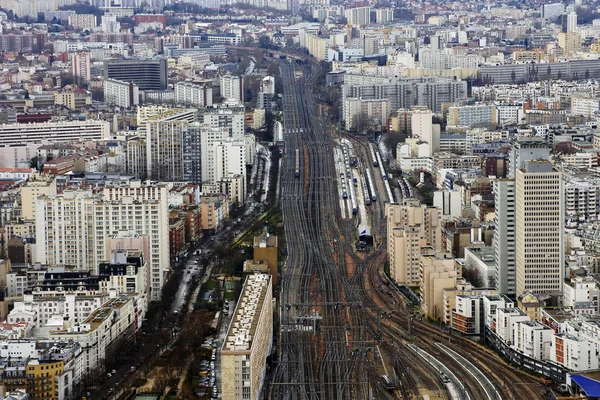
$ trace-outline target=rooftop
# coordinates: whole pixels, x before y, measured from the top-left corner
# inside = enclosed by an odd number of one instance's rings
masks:
[[[269,290],[269,285],[271,281],[271,276],[266,274],[254,274],[247,277],[240,299],[233,316],[226,339],[223,345],[223,351],[230,351],[234,352],[239,351],[250,351],[255,332],[260,318],[261,311],[264,305],[264,299]],[[266,307],[272,307],[269,303]]]

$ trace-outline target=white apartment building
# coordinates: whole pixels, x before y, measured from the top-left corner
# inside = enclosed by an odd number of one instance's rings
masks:
[[[68,24],[75,29],[88,30],[90,31],[97,26],[96,15],[92,14],[74,14],[68,16]]]
[[[0,160],[4,155],[1,150],[10,146],[23,146],[31,144],[41,144],[46,141],[51,142],[60,141],[61,143],[86,141],[91,140],[101,140],[110,138],[110,123],[106,121],[94,120],[88,120],[84,121],[67,121],[23,124],[0,124]]]
[[[270,352],[272,344],[273,316],[272,291],[272,280],[270,275],[264,274],[255,274],[247,276],[240,298],[233,315],[226,338],[221,349],[221,396],[224,400],[253,399],[259,398],[264,382],[266,371],[266,359]]]
[[[558,292],[563,290],[564,262],[564,206],[563,187],[561,173],[554,171],[551,163],[546,160],[524,162],[524,167],[516,170],[516,180],[515,223],[516,229],[515,240],[516,280],[516,292],[517,296],[528,290],[537,293]]]
[[[349,25],[357,25],[361,26],[370,24],[370,17],[371,7],[357,7],[355,8],[345,9],[345,16]]]
[[[387,120],[390,113],[390,103],[388,99],[371,99],[349,98],[345,99],[344,115],[345,127],[349,130],[354,128],[357,118],[364,119],[372,119],[375,124],[383,126],[387,125]]]
[[[526,355],[537,360],[546,360],[550,359],[554,330],[547,326],[537,321],[520,321],[514,324],[512,342],[514,347]]]
[[[257,151],[256,150],[256,138],[254,134],[250,133],[246,133],[244,136],[245,150],[245,159],[246,165],[254,165],[255,160]]]
[[[598,313],[598,287],[596,281],[591,277],[573,277],[569,283],[565,283],[564,288],[564,299],[563,304],[564,306],[573,308],[577,315],[577,305],[582,303],[589,307],[589,303],[593,305],[593,309]]]
[[[138,312],[135,303],[136,299],[132,296],[120,296],[111,298],[99,307],[84,320],[67,328],[54,329],[49,331],[47,335],[48,339],[60,340],[60,339],[77,341],[82,347],[83,365],[85,373],[93,370],[106,359],[107,354],[116,351],[119,345],[133,336],[137,330],[136,321],[141,321],[142,317]]]
[[[161,181],[178,181],[183,179],[183,156],[184,152],[183,145],[183,138],[187,129],[189,124],[196,121],[196,109],[180,109],[174,109],[148,117],[143,127],[145,132],[147,172],[150,178]]]
[[[561,161],[565,163],[575,167],[583,170],[587,170],[595,166],[598,166],[598,151],[596,150],[592,152],[583,151],[571,154],[566,154],[561,156]]]
[[[505,342],[510,342],[512,345],[514,338],[514,329],[517,322],[530,320],[529,316],[524,312],[518,308],[511,307],[509,308],[498,308],[496,311],[496,334]]]
[[[579,178],[565,174],[565,213],[567,218],[572,218],[581,221],[592,221],[598,219],[598,211],[600,208],[600,180],[591,178]]]
[[[221,96],[227,100],[232,100],[239,103],[243,104],[245,96],[244,89],[244,84],[243,77],[239,76],[225,75],[220,78],[220,90]]]
[[[575,372],[582,371],[594,370],[598,369],[598,357],[594,344],[582,338],[566,333],[562,333],[553,335],[551,356],[550,360],[558,363]]]
[[[132,82],[126,82],[114,79],[107,79],[103,81],[104,98],[104,102],[108,104],[126,108],[139,105],[139,87]]]
[[[229,136],[235,139],[242,140],[244,139],[245,126],[245,108],[243,104],[236,102],[226,102],[214,105],[206,108],[202,111],[202,115],[199,117],[199,121],[214,128],[227,127],[229,134]]]
[[[482,126],[491,127],[495,127],[497,119],[496,107],[493,105],[475,105],[471,106],[457,106],[449,107],[447,121],[449,126],[472,127]]]
[[[376,22],[378,24],[385,24],[393,22],[394,18],[393,13],[393,9],[389,8],[384,8],[382,9],[377,9],[375,10]]]
[[[497,123],[499,126],[512,125],[520,124],[522,119],[524,118],[523,104],[502,104],[498,103],[495,104],[497,117]]]
[[[83,270],[94,269],[93,205],[94,201],[91,190],[79,190],[75,191],[66,191],[60,195],[41,195],[36,200],[36,260],[42,264],[59,265],[69,265],[76,266]]]
[[[597,112],[600,110],[600,99],[596,98],[591,98],[587,96],[577,95],[573,95],[571,98],[571,115],[581,115],[585,117],[590,118]]]
[[[212,87],[207,85],[201,85],[193,83],[183,82],[178,82],[175,86],[175,100],[176,104],[192,106],[201,108],[206,106],[210,106],[213,104],[212,91]]]
[[[299,36],[299,42],[300,46],[305,47],[308,51],[310,55],[314,56],[318,61],[324,61],[328,59],[328,50],[330,43],[330,38],[318,36],[314,34],[309,33],[304,30],[301,30]]]
[[[222,141],[218,143],[213,147],[215,152],[215,160],[216,162],[214,166],[215,170],[214,174],[215,178],[215,183],[221,180],[230,173],[242,176],[244,176],[246,170],[245,155],[245,146],[243,141],[228,139],[226,141]]]
[[[64,320],[74,324],[81,323],[85,320],[108,299],[108,295],[103,293],[90,291],[83,291],[75,293],[60,291],[35,291],[31,294],[25,294],[22,301],[15,302],[13,310],[8,314],[7,319],[8,323],[16,323],[22,321],[28,322],[36,329],[48,327],[56,327],[57,319],[60,320],[60,329]]]

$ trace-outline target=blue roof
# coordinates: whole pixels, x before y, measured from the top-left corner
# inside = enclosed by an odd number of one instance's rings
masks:
[[[587,396],[592,397],[600,397],[600,381],[595,380],[579,375],[572,375],[571,378],[575,383],[577,383],[586,394]]]

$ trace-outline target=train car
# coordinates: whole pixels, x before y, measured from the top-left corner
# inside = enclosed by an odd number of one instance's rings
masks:
[[[391,391],[395,390],[395,386],[392,380],[386,375],[382,375],[381,377],[381,381],[385,389]]]
[[[355,215],[358,213],[358,210],[356,198],[355,194],[354,194],[352,189],[351,188],[350,196],[352,207],[352,214]]]
[[[374,182],[371,175],[370,171],[367,167],[366,172],[366,178],[369,189],[371,196],[371,201],[374,202],[377,200],[377,195],[374,186]]]
[[[382,161],[381,156],[379,151],[377,151],[376,154],[378,161],[380,170],[382,175],[382,179],[385,180],[387,180],[387,176],[384,165]]]
[[[296,149],[295,152],[296,157],[295,164],[295,177],[298,178],[300,177],[299,166],[299,149]]]
[[[378,167],[379,165],[378,160],[375,154],[374,147],[373,147],[374,145],[369,143],[368,145],[370,150],[371,156],[373,161],[373,165],[374,167]]]

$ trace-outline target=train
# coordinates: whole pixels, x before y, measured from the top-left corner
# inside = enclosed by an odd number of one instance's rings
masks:
[[[295,177],[298,178],[300,177],[299,164],[299,151],[298,147],[295,151],[295,157],[296,155],[295,164]]]
[[[350,193],[349,193],[352,206],[352,214],[355,215],[358,213],[358,209],[357,205],[356,196],[352,187],[350,189]]]
[[[383,164],[380,153],[379,151],[376,151],[376,156],[378,160],[379,167],[382,175],[382,179],[384,180],[387,180],[387,176],[384,165]]]
[[[381,376],[381,381],[385,389],[391,391],[395,390],[395,386],[393,382],[388,376],[384,375]]]
[[[366,180],[364,176],[361,176],[361,184],[362,186],[364,199],[365,205],[371,205],[371,198],[369,195],[368,187],[366,183]]]
[[[366,172],[366,178],[370,193],[371,193],[371,201],[374,202],[377,200],[377,197],[374,186],[374,182],[371,176],[370,170],[367,167]]]
[[[374,167],[378,167],[379,165],[377,157],[376,157],[374,149],[373,144],[369,143],[368,146],[370,150],[372,161],[373,159],[373,165]]]

